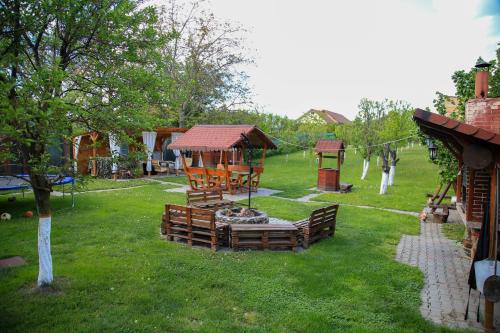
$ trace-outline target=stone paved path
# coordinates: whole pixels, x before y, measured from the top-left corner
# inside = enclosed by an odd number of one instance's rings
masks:
[[[469,288],[467,282],[470,265],[470,260],[466,257],[462,248],[455,242],[446,238],[441,230],[441,224],[421,222],[421,235],[415,236],[403,235],[397,248],[396,260],[419,268],[424,274],[425,285],[421,293],[422,304],[420,310],[423,317],[436,323],[455,328],[481,329],[481,325],[476,320],[478,297],[478,293],[473,290],[471,296],[471,301],[469,309],[469,319],[464,321],[465,310]]]

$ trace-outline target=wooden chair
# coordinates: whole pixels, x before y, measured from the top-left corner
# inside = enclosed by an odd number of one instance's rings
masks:
[[[240,249],[290,249],[296,252],[298,229],[294,224],[234,224],[230,226],[231,234],[231,246],[236,252]]]
[[[218,250],[219,245],[228,245],[228,225],[215,222],[215,215],[213,211],[197,208],[187,207],[176,205],[167,204],[165,207],[165,212],[163,216],[161,227],[161,233],[165,235],[168,241],[184,241],[190,246],[195,245],[208,246],[214,251]]]
[[[263,167],[255,166],[257,167],[253,167],[253,172],[250,181],[251,191],[256,192],[257,192],[259,187],[260,181],[260,177],[264,170]]]
[[[224,190],[228,190],[228,173],[226,170],[222,169],[206,169],[208,187],[211,188],[220,188]]]
[[[233,206],[234,202],[230,200],[223,199],[223,194],[222,189],[218,188],[211,188],[213,189],[203,191],[197,190],[190,190],[186,191],[187,199],[187,204],[194,207],[199,208],[214,210],[215,211],[222,208],[228,208]]]
[[[336,223],[336,217],[338,210],[338,204],[318,209],[312,212],[309,218],[293,223],[299,230],[299,242],[304,248],[308,248],[310,244],[324,238],[332,236],[333,237],[335,233]]]
[[[204,190],[208,187],[206,181],[206,170],[205,168],[195,167],[188,167],[190,168],[186,168],[186,175],[188,179],[189,185],[190,185],[192,190]]]
[[[152,160],[152,164],[154,169],[157,173],[165,173],[169,174],[169,170],[170,172],[168,165],[166,166],[162,165],[162,163],[158,160]]]

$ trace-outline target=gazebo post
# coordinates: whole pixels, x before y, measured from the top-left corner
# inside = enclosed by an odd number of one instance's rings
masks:
[[[263,166],[264,165],[264,161],[266,156],[267,145],[265,143],[264,146],[261,157],[260,162],[259,161],[260,166]]]

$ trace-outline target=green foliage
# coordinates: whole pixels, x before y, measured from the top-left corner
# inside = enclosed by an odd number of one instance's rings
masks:
[[[78,194],[75,209],[69,209],[71,198],[54,197],[54,208],[58,213],[54,218],[52,243],[54,256],[58,261],[54,292],[33,291],[31,282],[37,271],[36,242],[36,220],[21,218],[24,211],[34,209],[32,195],[9,204],[6,197],[0,199],[0,211],[10,211],[14,220],[0,223],[0,255],[21,255],[28,261],[25,266],[0,270],[0,313],[2,317],[0,331],[30,332],[41,331],[67,332],[75,329],[92,332],[110,331],[131,332],[176,332],[180,331],[223,332],[454,332],[424,319],[419,312],[423,275],[419,269],[394,261],[396,247],[403,234],[417,235],[420,229],[417,218],[371,209],[340,206],[335,237],[318,242],[305,251],[297,253],[278,251],[216,252],[162,240],[159,236],[159,225],[164,203],[185,204],[185,194],[164,192],[166,186],[150,182],[148,186],[120,191]],[[426,150],[420,149],[410,153],[415,157],[402,160],[400,170],[408,170],[408,182],[389,189],[393,196],[366,195],[377,189],[365,187],[361,191],[337,196],[346,202],[376,205],[381,199],[389,206],[415,210],[418,202],[424,203],[422,194],[433,188],[434,166],[423,159]],[[255,205],[272,216],[294,221],[306,218],[311,211],[325,203],[301,203],[274,197],[254,198]],[[302,153],[297,152],[296,169],[284,171],[284,156],[271,157],[262,178],[263,182],[273,175],[281,174],[280,183],[297,185],[306,176],[313,185],[317,172],[303,167]],[[361,161],[358,153],[356,162],[348,165],[344,170],[354,169]],[[105,182],[100,180],[89,186],[101,185]],[[351,152],[346,161],[355,157]]]
[[[156,73],[160,65],[158,47],[164,39],[155,28],[157,17],[154,7],[141,7],[139,2],[131,0],[89,2],[81,1],[6,2],[0,8],[0,20],[3,34],[0,43],[0,103],[1,107],[0,132],[9,139],[1,141],[0,150],[11,152],[2,156],[2,160],[13,159],[26,162],[32,179],[38,179],[35,189],[50,190],[51,185],[43,176],[51,170],[50,159],[47,147],[63,138],[70,141],[75,129],[95,130],[104,133],[113,132],[122,139],[127,138],[137,130],[153,127],[157,122],[153,113],[149,112],[151,105],[160,103],[160,96],[157,91],[162,82]],[[69,163],[58,172],[66,173]],[[43,178],[33,178],[36,174]]]
[[[415,126],[412,121],[412,110],[410,105],[406,102],[397,100],[395,101],[388,100],[376,101],[363,98],[358,107],[359,111],[352,125],[352,130],[348,127],[343,129],[343,133],[339,133],[339,138],[347,134],[349,142],[359,148],[364,159],[369,160],[373,154],[378,154],[381,150],[380,144],[385,142],[402,139],[415,134]],[[406,142],[400,142],[400,144],[405,144],[412,140],[410,139]]]
[[[167,123],[185,127],[191,126],[198,123],[198,117],[203,117],[205,113],[216,109],[230,111],[250,104],[249,91],[246,80],[246,74],[240,70],[241,66],[252,62],[243,40],[244,30],[241,26],[219,20],[204,6],[202,1],[197,1],[187,4],[181,4],[175,0],[171,0],[160,9],[160,19],[157,25],[158,29],[167,33],[170,38],[161,48],[161,57],[164,64],[160,75],[168,79],[168,83],[161,91],[168,102],[167,106],[160,107],[160,113]]]
[[[455,71],[452,77],[456,90],[455,95],[457,99],[457,111],[450,114],[449,116],[460,121],[465,121],[465,106],[467,101],[474,98],[475,88],[475,74],[477,69],[470,69],[469,71],[461,70]],[[454,156],[442,142],[435,140],[438,154],[437,157],[433,162],[439,166],[440,182],[443,184],[452,182],[456,179],[458,171],[458,162]],[[498,48],[496,53],[497,55],[497,60],[491,60],[492,68],[490,69],[489,90],[488,97],[500,97],[500,70],[499,66],[500,56],[500,48]],[[451,102],[451,98],[440,92],[436,92],[436,97],[433,102],[435,108],[439,114],[446,115],[445,102]]]

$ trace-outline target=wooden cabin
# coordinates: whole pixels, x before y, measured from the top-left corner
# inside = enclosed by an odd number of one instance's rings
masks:
[[[73,137],[73,156],[76,157],[76,163],[78,172],[85,175],[87,174],[96,175],[96,163],[94,162],[89,169],[89,161],[96,157],[107,157],[111,156],[110,150],[109,139],[108,135],[96,132],[89,132]],[[170,150],[165,147],[172,142],[173,133],[184,133],[189,129],[185,128],[158,128],[153,132],[157,132],[154,146],[152,159],[160,161],[175,161],[175,154]],[[137,149],[137,145],[143,144],[141,137],[137,137],[137,143],[125,144],[120,145],[119,154],[126,156]]]
[[[275,145],[256,125],[197,125],[187,131],[184,135],[167,147],[173,150],[180,150],[182,154],[183,164],[189,183],[194,190],[212,187],[220,187],[232,193],[248,188],[254,192],[258,189],[260,177],[264,170],[264,163],[267,149],[277,149]],[[245,154],[248,149],[261,150],[260,157],[252,160],[252,175],[250,175],[249,161],[245,161]],[[185,162],[187,153],[199,157],[199,162],[194,164],[194,157],[191,163]],[[245,142],[243,135],[248,138],[250,142]]]
[[[344,146],[343,141],[339,140],[319,140],[315,147],[315,151],[319,158],[318,165],[318,172],[317,189],[323,191],[340,191],[340,167],[343,162]],[[324,157],[326,159],[336,159],[336,168],[326,166],[323,162]]]

